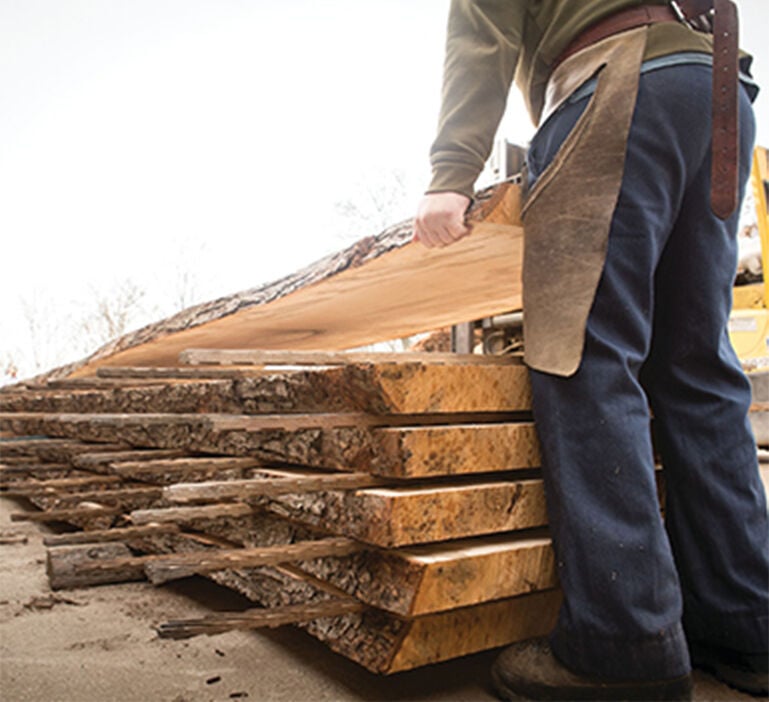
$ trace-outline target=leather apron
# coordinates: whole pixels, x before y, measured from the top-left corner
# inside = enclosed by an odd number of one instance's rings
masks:
[[[552,161],[529,192],[522,213],[524,229],[523,290],[525,361],[532,369],[567,377],[577,371],[582,357],[586,324],[605,262],[610,226],[621,188],[628,135],[637,97],[640,71],[646,45],[648,27],[641,27],[610,37],[567,60],[556,70],[550,80],[543,122],[583,82],[597,74],[596,90],[584,112]]]

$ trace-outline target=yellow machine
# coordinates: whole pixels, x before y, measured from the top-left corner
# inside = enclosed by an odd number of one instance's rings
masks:
[[[754,153],[751,181],[757,216],[757,222],[761,247],[761,259],[764,282],[752,285],[734,287],[734,306],[729,323],[730,338],[738,355],[746,370],[769,369],[769,279],[769,218],[767,214],[767,183],[769,176],[768,153],[766,148],[757,147]]]

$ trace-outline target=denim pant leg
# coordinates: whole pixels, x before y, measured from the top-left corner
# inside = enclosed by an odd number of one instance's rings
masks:
[[[702,204],[710,186],[710,162],[708,158],[692,176],[656,273],[655,312],[651,353],[641,375],[653,411],[655,442],[665,470],[666,498],[666,525],[673,550],[684,599],[684,627],[688,639],[752,653],[766,652],[769,647],[769,527],[764,489],[758,470],[754,439],[747,417],[752,393],[728,338],[727,327],[732,298],[733,269],[728,265],[737,260],[737,213],[727,222],[716,221]],[[741,174],[743,188],[750,172],[753,127],[751,111],[743,104]],[[715,274],[726,267],[723,277]]]
[[[713,229],[723,234],[713,238],[712,265],[702,272],[701,285],[718,288],[731,285],[734,272],[734,222],[728,223],[729,236],[724,236],[724,226],[711,215],[707,190],[688,191],[709,158],[710,126],[706,117],[710,111],[710,69],[700,66],[676,66],[643,75],[630,136],[622,188],[611,227],[606,264],[587,325],[584,355],[578,372],[569,379],[532,371],[535,416],[543,449],[543,468],[552,536],[565,599],[552,640],[555,653],[574,670],[601,676],[647,679],[680,676],[689,670],[689,658],[682,625],[683,599],[672,549],[660,515],[650,431],[649,399],[641,381],[641,371],[651,351],[655,312],[663,304],[655,277],[663,255],[675,269],[674,256],[666,250],[686,197],[699,204],[701,236]],[[534,178],[550,160],[585,106],[584,102],[568,106],[551,118],[534,139],[530,164]],[[744,425],[744,381],[736,371],[732,370],[719,380],[735,386]],[[708,324],[719,326],[719,346],[702,352],[721,354],[724,317],[714,311],[706,313]],[[689,326],[706,322],[689,318],[680,310],[671,327],[684,337]],[[750,108],[745,104],[744,152],[751,148]],[[697,396],[689,397],[686,410],[697,416]],[[702,451],[695,441],[684,442],[688,453]],[[686,287],[689,281],[680,278],[669,285]],[[706,460],[692,457],[688,463],[700,466]]]

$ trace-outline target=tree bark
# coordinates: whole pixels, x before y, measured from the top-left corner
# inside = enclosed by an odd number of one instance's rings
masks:
[[[429,360],[430,354],[412,354],[410,362],[374,362],[375,354],[366,354],[367,363],[349,362],[342,367],[296,370],[255,370],[247,368],[110,369],[106,367],[99,372],[144,373],[163,371],[165,375],[178,374],[180,379],[168,378],[146,386],[121,386],[99,389],[68,391],[46,389],[0,395],[0,412],[110,414],[149,413],[215,413],[241,415],[361,412],[376,415],[442,413],[529,412],[532,406],[527,369],[521,363],[508,360],[434,363]],[[199,375],[223,373],[238,375],[228,379],[204,378],[193,380],[182,379],[190,370]]]
[[[267,462],[277,462],[350,471],[365,471],[386,477],[419,478],[536,468],[540,463],[539,447],[533,422],[509,422],[462,425],[399,427],[364,426],[390,421],[373,415],[305,415],[227,416],[200,414],[65,414],[5,413],[0,416],[0,424],[21,431],[75,437],[85,441],[125,441],[135,446],[185,450],[206,453],[254,457]]]
[[[126,582],[145,579],[143,566],[129,563],[133,555],[129,548],[123,543],[107,543],[70,546],[58,546],[47,550],[47,571],[51,588],[55,590],[85,587],[102,584]],[[88,570],[86,566],[122,558],[124,562],[122,566],[106,570]]]

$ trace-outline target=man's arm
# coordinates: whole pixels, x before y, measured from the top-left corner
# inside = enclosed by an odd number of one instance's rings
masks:
[[[433,175],[431,184],[419,207],[414,228],[414,238],[429,247],[447,245],[468,234],[470,230],[464,223],[464,216],[473,196],[473,186],[489,155],[495,134],[504,111],[507,97],[519,56],[527,0],[452,0],[449,16],[441,109],[437,135],[430,152]]]

